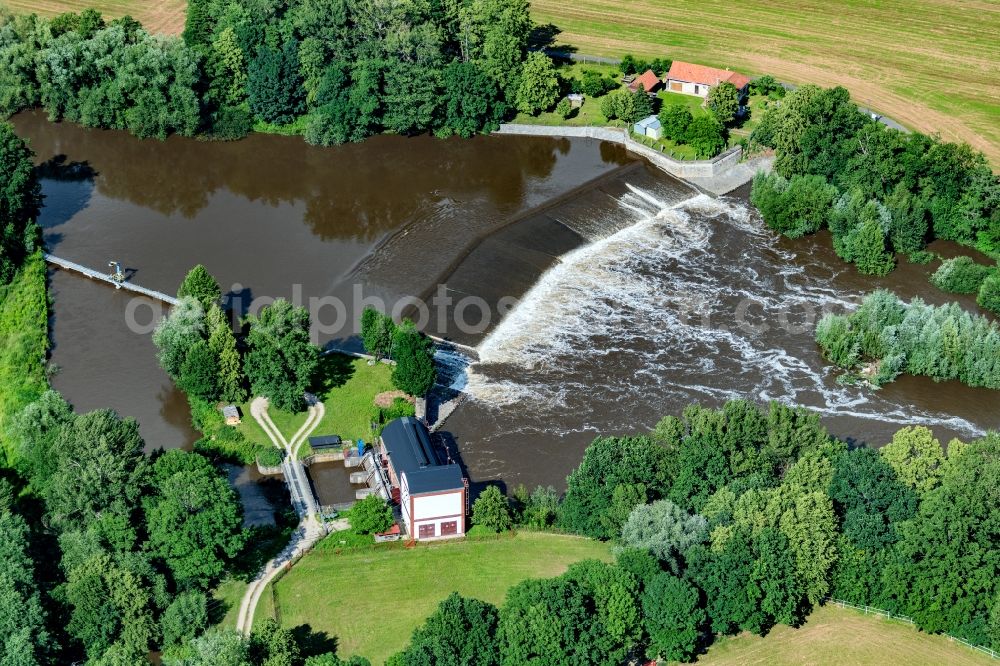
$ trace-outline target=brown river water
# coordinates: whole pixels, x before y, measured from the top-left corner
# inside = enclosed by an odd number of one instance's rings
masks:
[[[819,312],[847,308],[875,285],[940,303],[950,298],[927,284],[928,268],[904,263],[888,278],[872,282],[838,260],[823,235],[797,241],[782,239],[764,228],[741,194],[714,201],[612,146],[598,141],[498,136],[465,140],[377,137],[360,144],[320,150],[292,137],[254,136],[236,143],[212,143],[176,138],[161,142],[49,122],[38,112],[13,119],[43,164],[45,205],[41,220],[50,252],[97,269],[117,259],[138,284],[172,294],[190,266],[202,262],[220,281],[236,311],[254,310],[266,297],[284,296],[312,306],[317,343],[349,345],[364,297],[419,317],[409,297],[448,296],[452,304],[428,310],[424,328],[477,350],[439,355],[444,383],[468,396],[442,429],[475,481],[561,485],[595,434],[639,432],[694,400],[714,406],[729,398],[774,399],[818,408],[834,434],[882,445],[903,424],[928,424],[940,438],[973,437],[1000,425],[1000,393],[905,377],[878,392],[839,385],[818,354],[811,329]],[[149,448],[188,446],[194,439],[185,402],[158,367],[146,326],[163,312],[161,306],[62,271],[52,271],[54,384],[80,411],[107,406],[138,419]],[[934,249],[952,255],[958,249],[942,243]]]

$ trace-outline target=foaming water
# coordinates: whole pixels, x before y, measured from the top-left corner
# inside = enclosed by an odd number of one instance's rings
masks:
[[[767,230],[744,202],[697,195],[679,201],[664,200],[654,191],[629,185],[611,216],[627,211],[633,223],[566,254],[536,282],[517,307],[478,345],[479,361],[469,366],[466,390],[474,402],[473,410],[486,411],[516,434],[557,436],[583,432],[636,432],[693,401],[714,405],[728,399],[748,397],[759,402],[773,400],[811,406],[830,418],[875,423],[874,430],[860,426],[854,434],[882,436],[886,424],[928,424],[967,437],[982,435],[986,426],[972,415],[948,413],[931,404],[917,404],[900,395],[840,385],[820,357],[813,340],[814,321],[825,311],[842,311],[858,302],[866,285],[851,285],[843,266],[803,253]],[[516,410],[517,418],[500,418]]]

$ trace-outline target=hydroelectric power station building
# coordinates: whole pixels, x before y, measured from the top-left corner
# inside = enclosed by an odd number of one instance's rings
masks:
[[[387,471],[393,498],[398,500],[405,529],[412,538],[420,540],[461,537],[466,533],[466,517],[468,510],[468,481],[463,476],[459,465],[455,463],[442,463],[432,445],[428,431],[421,421],[412,417],[402,417],[385,425],[380,438],[380,462]]]

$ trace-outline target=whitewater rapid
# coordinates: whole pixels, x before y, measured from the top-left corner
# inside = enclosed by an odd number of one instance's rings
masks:
[[[482,407],[501,412],[516,410],[518,418],[504,419],[514,431],[555,433],[586,430],[640,430],[649,424],[651,405],[659,414],[676,413],[690,401],[713,405],[734,397],[807,405],[829,416],[846,416],[903,425],[942,425],[969,437],[983,434],[983,428],[964,418],[895,402],[879,392],[838,384],[813,343],[814,323],[824,311],[843,311],[856,305],[863,294],[832,286],[841,268],[802,262],[739,201],[696,194],[678,202],[676,196],[629,185],[616,202],[616,215],[625,214],[629,222],[609,226],[610,232],[566,254],[522,297],[519,303],[478,345],[478,362],[448,361],[464,368],[448,380]],[[613,415],[590,418],[593,404],[614,405]]]

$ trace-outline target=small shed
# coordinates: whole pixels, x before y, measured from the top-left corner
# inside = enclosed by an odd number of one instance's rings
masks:
[[[317,436],[309,438],[309,444],[314,451],[319,451],[329,449],[341,449],[343,445],[341,437],[337,435],[328,435],[326,436]]]
[[[236,405],[225,405],[220,410],[225,420],[226,425],[233,426],[238,426],[241,422],[241,415],[239,409]]]
[[[570,93],[567,97],[568,101],[570,102],[571,108],[578,108],[582,107],[585,98],[583,94],[577,93]]]
[[[641,88],[648,94],[654,93],[661,89],[663,84],[659,77],[649,68],[646,72],[632,80],[628,85],[629,90],[636,92]]]
[[[645,136],[655,139],[660,139],[662,136],[662,126],[657,116],[652,115],[634,124],[633,130],[636,135]]]

